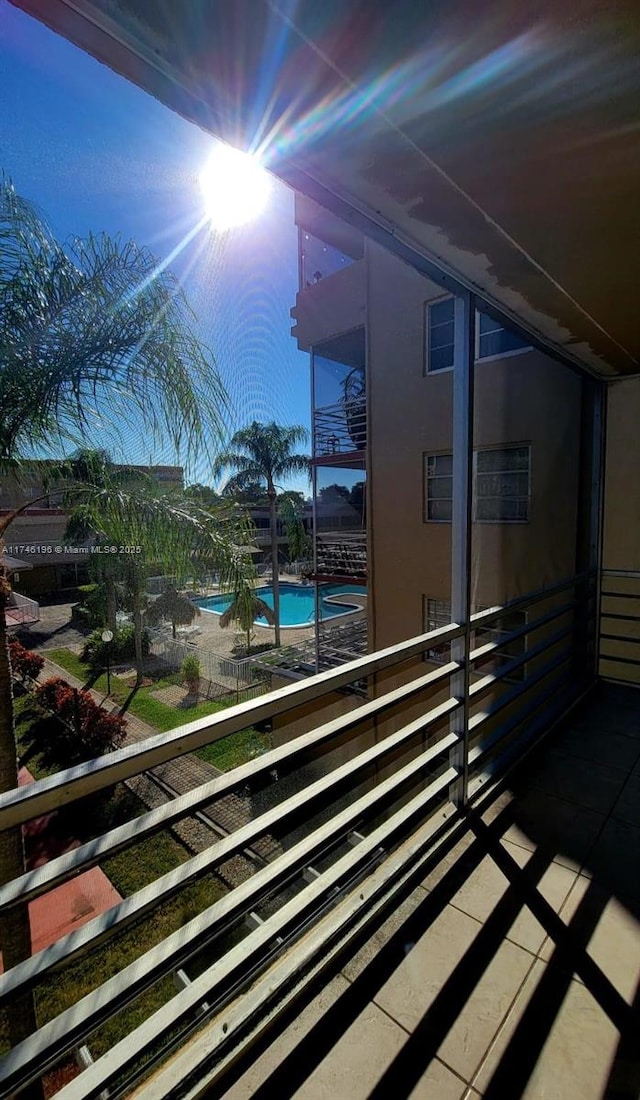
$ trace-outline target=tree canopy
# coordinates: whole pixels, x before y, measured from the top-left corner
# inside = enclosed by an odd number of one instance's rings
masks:
[[[70,238],[64,246],[56,240],[36,207],[18,194],[10,180],[0,176],[0,464],[12,465],[39,446],[57,441],[87,441],[104,429],[107,401],[118,401],[118,424],[109,423],[110,429],[145,429],[155,440],[170,440],[176,448],[190,448],[212,436],[214,444],[222,439],[228,404],[212,355],[193,332],[195,318],[174,275],[145,248],[106,234]]]

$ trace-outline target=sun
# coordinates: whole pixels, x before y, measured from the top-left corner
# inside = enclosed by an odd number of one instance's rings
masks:
[[[199,176],[199,182],[204,201],[207,218],[216,229],[225,230],[244,224],[260,214],[266,205],[271,188],[271,181],[269,175],[256,159],[249,154],[221,143],[213,151]]]

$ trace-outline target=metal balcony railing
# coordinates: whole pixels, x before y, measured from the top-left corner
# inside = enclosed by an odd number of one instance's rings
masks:
[[[9,602],[5,609],[5,619],[7,628],[15,628],[27,625],[32,625],[40,620],[40,608],[37,601],[18,593],[12,592],[10,598]]]
[[[601,675],[606,678],[632,684],[640,684],[640,572],[636,570],[602,570],[601,601],[600,605],[599,666]]]
[[[324,406],[315,410],[313,416],[313,454],[315,458],[328,457],[362,451],[366,448],[367,435],[366,416],[366,400],[364,395],[350,399],[346,399],[330,406]]]
[[[491,792],[510,764],[582,695],[594,677],[595,587],[587,574],[473,616],[470,624],[452,624],[205,718],[0,796],[0,831],[11,830],[245,728],[314,707],[317,727],[1,886],[0,914],[38,898],[113,855],[214,806],[220,798],[252,790],[252,815],[229,835],[212,834],[210,846],[47,948],[14,967],[0,979],[0,1004],[9,1009],[14,998],[56,980],[77,959],[88,957],[192,883],[249,850],[264,836],[272,837],[273,858],[256,863],[244,881],[42,1027],[5,1057],[0,1068],[0,1095],[13,1096],[80,1045],[91,1045],[92,1032],[165,977],[193,965],[190,978],[167,1002],[118,1040],[63,1091],[64,1099],[127,1095],[141,1077],[164,1061],[153,1082],[153,1097],[190,1094],[188,1085],[214,1078],[245,1043],[270,1025],[304,983],[330,963],[338,949],[359,933],[452,830],[466,827],[461,808]],[[526,637],[525,654],[474,681],[465,700],[452,687],[509,639],[472,646],[472,635],[517,608],[528,610],[528,621],[508,637]],[[322,705],[351,683],[369,682],[369,699],[323,722]],[[434,669],[425,659],[430,650],[454,642],[460,657]],[[515,667],[526,666],[526,679],[515,686],[508,680]],[[198,1043],[186,1042],[199,1029]],[[402,708],[413,717],[402,722]]]

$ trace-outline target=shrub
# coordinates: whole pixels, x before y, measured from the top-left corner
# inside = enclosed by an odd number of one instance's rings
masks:
[[[126,721],[122,716],[110,713],[93,703],[94,710],[86,714],[81,735],[83,743],[87,750],[89,758],[98,756],[117,748],[122,744],[126,730]]]
[[[126,722],[123,717],[109,713],[95,703],[89,692],[73,688],[63,678],[51,678],[37,688],[36,697],[39,704],[60,718],[62,723],[50,738],[48,748],[51,754],[63,766],[101,755],[120,746],[125,736]]]
[[[36,688],[36,700],[45,708],[56,712],[65,719],[70,713],[70,708],[73,703],[74,690],[63,678],[55,677],[49,679]]]
[[[112,663],[119,663],[124,661],[131,660],[135,657],[135,642],[133,626],[126,626],[118,629],[115,633],[112,641],[108,643],[102,641],[102,630],[97,630],[92,633],[83,648],[80,659],[96,668],[104,668],[107,663],[107,655]],[[142,634],[142,651],[144,658],[148,655],[150,647],[149,632],[145,630]]]
[[[85,626],[89,626],[93,625],[91,613],[88,607],[87,607],[79,603],[72,606],[71,611],[71,621]]]
[[[106,594],[104,585],[94,583],[78,586],[78,592],[81,600],[78,610],[78,615],[81,620],[86,621],[89,626],[98,627],[106,621]]]
[[[37,654],[27,649],[16,639],[9,641],[8,646],[11,666],[14,676],[19,676],[23,681],[28,680],[36,680],[44,665],[44,658]]]
[[[182,679],[189,683],[199,680],[201,673],[201,667],[200,662],[195,655],[189,655],[183,659],[181,670]]]

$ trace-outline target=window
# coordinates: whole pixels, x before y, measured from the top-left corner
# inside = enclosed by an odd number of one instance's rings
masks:
[[[440,599],[424,598],[424,629],[426,633],[451,624],[451,606],[450,601]],[[443,664],[447,663],[450,658],[450,642],[446,642],[425,652],[425,659],[436,663]]]
[[[526,340],[501,325],[487,314],[477,312],[476,317],[476,360],[495,357],[523,350],[530,347]]]
[[[427,304],[427,372],[435,372],[452,368],[454,364],[454,296]]]
[[[527,522],[529,518],[530,472],[530,446],[523,446],[479,451],[474,454],[474,520],[478,522]]]
[[[452,369],[454,365],[454,308],[455,298],[451,296],[427,304],[427,369],[429,373]],[[513,354],[531,348],[526,340],[484,313],[476,312],[476,361]]]
[[[453,457],[450,453],[441,455],[424,455],[425,503],[425,519],[430,521],[451,522],[452,516],[452,467]]]
[[[530,445],[519,446],[478,451],[474,453],[473,488],[473,522],[520,523],[529,521],[530,479]],[[449,454],[424,456],[425,505],[424,521],[451,522],[453,485],[452,474],[453,455]]]

